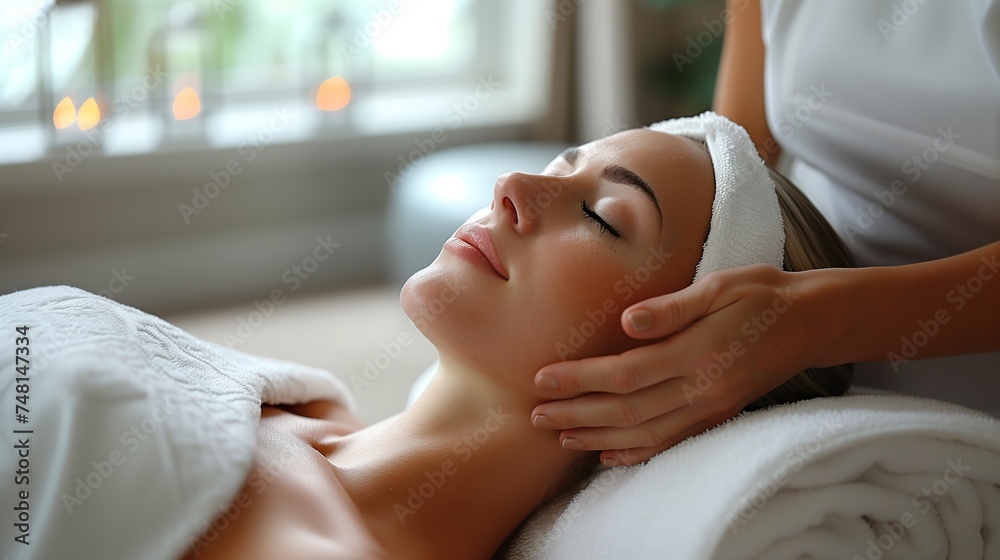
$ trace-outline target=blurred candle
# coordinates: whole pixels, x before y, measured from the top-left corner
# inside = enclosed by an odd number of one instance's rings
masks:
[[[200,113],[201,109],[201,103],[198,95],[194,88],[189,86],[180,91],[176,96],[173,102],[173,115],[176,120],[185,120],[192,119]]]
[[[78,122],[81,130],[87,130],[97,125],[101,119],[101,114],[100,109],[94,98],[92,97],[87,99],[81,107],[78,114]]]
[[[349,104],[351,97],[350,87],[346,80],[341,76],[337,76],[325,80],[321,85],[317,93],[317,105],[320,110],[327,111],[336,111],[343,108]]]
[[[58,129],[63,129],[68,127],[76,121],[77,115],[75,105],[69,97],[64,97],[58,104],[55,109],[53,115],[54,126]]]

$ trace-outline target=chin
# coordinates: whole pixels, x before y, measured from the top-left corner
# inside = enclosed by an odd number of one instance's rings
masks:
[[[428,267],[411,275],[402,286],[400,294],[400,304],[405,314],[426,337],[427,332],[425,332],[426,320],[420,320],[425,314],[424,310],[427,297],[429,279]]]
[[[437,350],[439,354],[480,370],[485,370],[498,363],[511,363],[510,347],[523,348],[524,341],[511,339],[521,330],[508,328],[509,318],[503,311],[501,301],[483,283],[480,272],[439,257],[434,263],[412,275],[403,285],[400,295],[401,307],[419,331]]]
[[[476,313],[470,313],[475,304],[476,292],[470,279],[443,265],[439,258],[430,265],[412,275],[403,285],[400,295],[400,303],[407,316],[424,336],[436,344],[436,338],[440,338],[442,332],[452,329],[460,317],[470,318]]]

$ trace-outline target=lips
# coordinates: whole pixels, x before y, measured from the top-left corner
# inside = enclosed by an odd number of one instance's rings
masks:
[[[509,272],[501,260],[487,228],[477,223],[470,222],[463,224],[455,233],[453,237],[469,244],[482,254],[497,274],[506,280],[509,280]]]

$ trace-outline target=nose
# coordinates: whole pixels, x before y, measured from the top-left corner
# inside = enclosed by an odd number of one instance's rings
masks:
[[[551,195],[544,201],[536,200],[548,191],[542,185],[547,179],[551,181],[552,177],[516,172],[509,172],[499,177],[495,183],[493,203],[491,209],[505,219],[520,233],[527,233],[535,227],[542,212],[541,202],[551,203]]]

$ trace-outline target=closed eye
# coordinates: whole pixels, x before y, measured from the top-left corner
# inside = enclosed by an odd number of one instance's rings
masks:
[[[586,218],[598,225],[601,233],[607,232],[616,239],[620,238],[621,234],[598,214],[587,204],[586,200],[581,200],[581,209]]]

